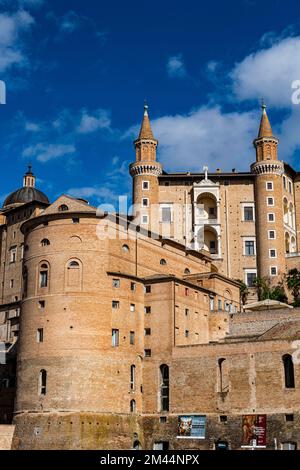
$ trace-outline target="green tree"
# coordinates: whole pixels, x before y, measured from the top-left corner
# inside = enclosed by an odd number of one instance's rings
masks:
[[[241,283],[240,284],[240,295],[241,301],[243,305],[246,303],[249,293],[249,291],[248,287],[243,281],[238,279],[237,282]]]
[[[293,269],[289,271],[286,278],[286,284],[292,295],[294,300],[294,306],[300,306],[300,271],[296,268]]]
[[[285,291],[284,286],[282,281],[275,286],[271,286],[269,278],[257,278],[253,281],[256,288],[259,301],[262,301],[268,299],[275,300],[286,303],[287,301],[287,297]]]

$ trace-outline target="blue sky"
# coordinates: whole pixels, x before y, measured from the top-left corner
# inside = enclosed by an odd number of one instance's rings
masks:
[[[148,101],[154,132],[160,143],[158,156],[167,171],[201,171],[205,163],[213,172],[216,168],[246,170],[255,157],[252,141],[256,137],[260,116],[259,100],[264,96],[275,133],[280,137],[280,158],[290,163],[299,171],[300,125],[300,106],[292,103],[292,82],[300,79],[300,8],[298,2],[290,0],[186,1],[156,1],[36,0],[0,0],[0,79],[5,81],[7,88],[7,105],[0,105],[0,158],[2,171],[0,178],[0,202],[11,191],[20,186],[26,164],[31,161],[40,187],[53,200],[62,192],[86,197],[94,204],[115,201],[118,195],[130,193],[132,187],[127,166],[134,158],[133,140],[142,117],[144,98]]]

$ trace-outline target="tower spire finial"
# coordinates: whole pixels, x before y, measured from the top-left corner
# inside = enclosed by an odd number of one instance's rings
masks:
[[[148,116],[148,107],[149,109],[147,102],[146,97],[144,100],[144,116]]]
[[[23,182],[23,186],[26,187],[35,187],[35,177],[32,171],[32,166],[31,161],[29,164],[28,162],[28,167],[27,171],[24,176]]]

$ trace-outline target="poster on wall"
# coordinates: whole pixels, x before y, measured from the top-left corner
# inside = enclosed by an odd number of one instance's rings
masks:
[[[242,418],[242,447],[266,447],[266,415],[244,415]]]
[[[177,438],[185,438],[204,439],[205,437],[206,416],[200,415],[187,415],[183,416],[178,416],[178,433]]]

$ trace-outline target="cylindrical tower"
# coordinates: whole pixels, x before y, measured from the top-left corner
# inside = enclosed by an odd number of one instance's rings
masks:
[[[133,212],[138,224],[155,232],[158,232],[159,210],[159,189],[158,176],[163,173],[161,164],[156,161],[156,151],[158,142],[154,137],[151,127],[148,112],[148,107],[145,103],[144,110],[144,115],[139,135],[134,143],[136,151],[136,161],[130,165],[130,173],[133,178],[133,200],[134,208]]]
[[[270,279],[272,283],[278,282],[280,276],[284,274],[286,270],[284,239],[283,210],[282,199],[283,195],[282,188],[282,176],[284,172],[284,166],[283,162],[279,161],[277,155],[278,139],[273,136],[272,129],[266,111],[266,106],[262,105],[262,115],[258,137],[254,141],[254,145],[256,149],[256,162],[251,165],[251,171],[256,175],[255,182],[256,231],[257,251],[258,277]]]
[[[97,226],[99,219],[89,206],[81,212],[70,205],[85,206],[80,202],[63,197],[51,206],[48,213],[27,221],[23,226],[25,240],[24,279],[17,375],[18,388],[15,407],[16,434],[19,449],[50,449],[54,446],[59,449],[95,449],[132,448],[134,440],[142,440],[138,420],[142,405],[141,386],[142,377],[143,325],[138,315],[130,312],[130,306],[133,302],[139,312],[142,308],[144,292],[143,285],[136,281],[134,290],[130,288],[130,281],[112,278],[108,273],[110,266],[110,240],[100,240],[97,236]],[[120,271],[122,271],[122,260],[120,255]],[[119,252],[122,253],[122,239]]]

